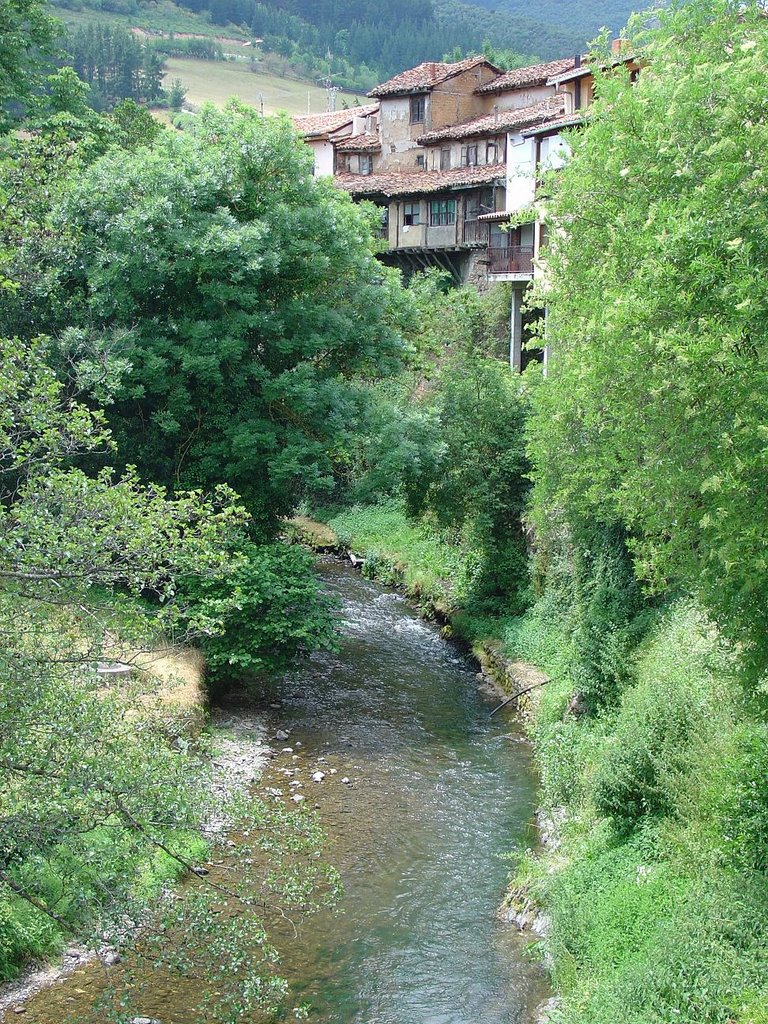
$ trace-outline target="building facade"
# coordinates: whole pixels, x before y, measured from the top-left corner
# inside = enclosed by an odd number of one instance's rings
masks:
[[[537,273],[546,232],[535,211],[536,188],[545,169],[562,167],[570,152],[562,133],[581,124],[594,98],[594,75],[579,55],[504,72],[482,56],[453,63],[427,62],[400,74],[370,91],[371,104],[333,113],[294,119],[315,154],[315,174],[333,176],[336,184],[357,199],[371,201],[381,210],[381,260],[401,267],[406,274],[433,266],[446,270],[456,283],[471,282],[481,288],[496,281],[512,285],[510,362],[520,370],[527,362],[523,294]],[[635,77],[640,67],[633,55],[622,53],[619,40],[613,64],[624,63]]]

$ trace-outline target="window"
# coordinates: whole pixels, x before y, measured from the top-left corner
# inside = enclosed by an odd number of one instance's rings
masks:
[[[430,204],[430,224],[433,226],[447,226],[455,224],[456,220],[456,200],[452,199],[445,199],[441,200],[433,200]]]
[[[420,203],[416,202],[407,202],[404,204],[403,223],[406,226],[415,226],[420,224]]]
[[[449,170],[451,166],[451,148],[443,148],[440,152],[440,170],[442,171]]]
[[[466,219],[470,221],[477,220],[480,215],[490,213],[494,211],[494,197],[492,189],[482,189],[468,195],[466,201]]]
[[[496,143],[488,143],[486,147],[486,164],[490,165],[498,163],[498,148]]]
[[[416,156],[416,166],[420,168],[425,168],[425,157],[422,153]]]
[[[384,208],[379,208],[381,216],[381,224],[378,233],[378,237],[384,239],[388,239],[389,233],[389,207],[382,207]]]
[[[410,101],[410,124],[423,123],[425,120],[426,96],[413,96]]]
[[[371,155],[359,155],[359,173],[362,175],[368,175],[372,174],[373,166],[373,159]]]
[[[478,162],[478,148],[476,144],[462,148],[462,166],[476,166]]]

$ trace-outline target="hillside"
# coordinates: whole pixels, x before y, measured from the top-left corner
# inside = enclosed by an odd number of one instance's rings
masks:
[[[124,27],[141,28],[154,35],[174,33],[177,40],[184,34],[225,37],[228,49],[240,42],[240,48],[250,40],[260,41],[251,51],[260,63],[257,71],[279,74],[316,85],[328,77],[336,87],[358,94],[402,69],[424,61],[485,51],[501,66],[516,67],[537,58],[549,59],[581,51],[604,23],[618,31],[631,11],[631,0],[576,0],[540,0],[534,6],[521,0],[390,0],[385,7],[373,0],[188,0],[184,6],[164,0],[54,0],[55,12],[69,23],[116,18]],[[233,71],[214,73],[216,79],[232,77]],[[306,94],[297,109],[306,110]],[[251,83],[241,83],[249,94]],[[193,56],[176,52],[173,57]]]
[[[565,27],[567,31],[582,35],[585,40],[591,39],[604,25],[616,31],[625,25],[629,16],[634,10],[643,9],[645,5],[629,0],[572,0],[568,2],[561,0],[537,0],[533,5],[527,0],[473,0],[473,6],[479,6],[500,16],[531,19],[542,25]]]

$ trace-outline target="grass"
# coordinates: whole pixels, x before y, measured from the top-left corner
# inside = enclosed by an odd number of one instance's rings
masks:
[[[84,26],[95,21],[116,25],[129,29],[138,28],[156,34],[173,32],[177,34],[186,33],[220,39],[234,40],[239,39],[246,40],[249,36],[243,30],[232,25],[225,27],[212,24],[202,16],[185,11],[168,0],[159,0],[155,4],[141,8],[136,14],[123,14],[92,9],[76,11],[52,5],[50,9],[51,13],[69,27]]]
[[[196,106],[208,101],[222,106],[231,96],[259,108],[263,107],[264,113],[272,114],[284,111],[291,115],[306,114],[308,105],[311,113],[323,113],[327,108],[327,98],[325,90],[307,82],[260,71],[250,71],[250,62],[211,61],[176,57],[167,59],[164,81],[166,88],[174,78],[180,78],[187,91],[187,100]],[[340,106],[344,97],[351,106],[356,97],[352,95],[339,94],[337,101]]]
[[[328,105],[326,91],[316,83],[282,75],[278,69],[263,61],[252,71],[253,48],[244,46],[250,35],[232,24],[226,27],[213,25],[202,16],[183,11],[168,0],[160,0],[157,4],[147,7],[132,15],[93,10],[74,11],[54,6],[50,11],[70,29],[98,22],[146,33],[151,36],[167,35],[171,32],[179,36],[191,35],[212,38],[222,43],[225,54],[239,59],[222,61],[214,61],[175,57],[167,59],[164,85],[168,87],[174,78],[180,78],[188,90],[187,100],[197,107],[207,101],[222,106],[231,96],[263,109],[266,114],[285,112],[291,115],[307,114],[325,112]],[[352,105],[361,97],[351,93],[338,93],[336,103]]]
[[[448,543],[442,534],[425,523],[410,521],[402,508],[396,501],[374,506],[358,506],[340,511],[318,510],[315,515],[336,533],[341,544],[364,558],[366,574],[393,585],[402,585],[408,594],[421,602],[425,609],[446,613],[454,611],[466,590],[471,572],[471,556],[464,550]]]

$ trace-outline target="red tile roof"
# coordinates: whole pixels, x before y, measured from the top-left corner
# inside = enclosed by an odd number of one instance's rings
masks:
[[[340,152],[369,152],[381,150],[381,142],[377,134],[369,133],[362,133],[355,136],[345,138],[340,142],[336,144],[336,150]]]
[[[549,120],[562,115],[565,101],[563,96],[552,96],[536,104],[521,108],[508,110],[502,110],[476,118],[458,125],[448,126],[425,134],[416,141],[425,146],[443,140],[456,140],[474,137],[502,134],[515,129],[520,129]]]
[[[546,84],[549,78],[555,75],[561,74],[573,68],[575,61],[575,57],[569,57],[526,67],[514,69],[503,74],[489,83],[480,87],[475,91],[479,94],[490,94],[527,87]]]
[[[381,97],[429,91],[437,85],[461,73],[483,65],[500,74],[500,69],[493,65],[484,57],[473,57],[455,63],[433,62],[426,62],[404,72],[377,86],[367,94],[372,97]]]
[[[445,171],[359,175],[344,174],[336,175],[334,180],[336,185],[356,196],[369,195],[382,195],[388,197],[400,195],[416,195],[484,184],[506,177],[506,164],[495,164],[491,165],[464,167]]]
[[[379,104],[374,103],[326,113],[297,116],[292,118],[293,123],[301,134],[308,137],[327,134],[338,130],[346,125],[351,123],[355,117],[365,117],[377,112]]]

